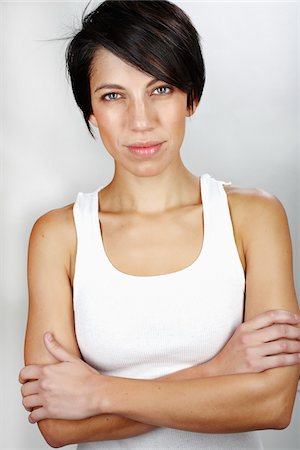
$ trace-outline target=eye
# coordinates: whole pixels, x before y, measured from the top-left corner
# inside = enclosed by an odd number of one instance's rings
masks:
[[[169,86],[160,86],[153,91],[155,91],[160,90],[164,90],[169,89],[169,92],[164,92],[166,91],[162,92],[161,91],[159,92],[160,96],[162,94],[167,94],[173,91],[173,88]]]
[[[109,96],[116,95],[114,96],[119,95],[121,95],[115,92],[111,92],[109,93],[108,93],[102,96],[101,98],[104,100],[109,101],[113,100],[117,100],[117,98],[106,98]]]

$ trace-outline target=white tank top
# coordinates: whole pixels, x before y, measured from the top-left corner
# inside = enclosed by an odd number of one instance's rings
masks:
[[[206,173],[199,177],[199,188],[201,192],[204,227],[204,235],[202,249],[196,260],[189,266],[178,271],[161,275],[145,276],[127,274],[114,267],[107,256],[103,243],[98,213],[98,193],[103,186],[89,193],[78,192],[73,211],[77,235],[77,249],[73,287],[73,301],[76,337],[83,359],[89,364],[104,374],[132,378],[153,379],[209,360],[219,352],[243,319],[245,278],[235,241],[227,198],[223,185],[231,182],[218,181]],[[123,449],[137,450],[198,449],[245,449],[249,450],[262,448],[257,432],[216,434],[200,433],[163,427],[159,427],[141,435],[119,440],[108,440],[78,444],[78,450]]]

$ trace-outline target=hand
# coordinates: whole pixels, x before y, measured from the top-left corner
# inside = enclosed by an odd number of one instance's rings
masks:
[[[99,397],[99,390],[101,383],[106,377],[90,366],[78,357],[72,355],[61,346],[55,339],[48,341],[45,333],[44,338],[44,342],[47,349],[59,362],[54,364],[34,365],[25,366],[19,373],[19,382],[23,384],[21,391],[23,398],[23,404],[26,410],[33,411],[27,418],[32,424],[46,418],[65,419],[83,419],[92,416],[96,407],[95,403]]]
[[[284,310],[270,310],[260,314],[238,326],[233,335],[219,353],[210,361],[213,366],[214,375],[224,375],[240,373],[256,373],[272,368],[292,365],[300,363],[300,316]]]

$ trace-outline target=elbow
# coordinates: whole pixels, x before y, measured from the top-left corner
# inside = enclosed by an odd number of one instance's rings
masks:
[[[54,441],[51,441],[47,443],[53,448],[59,448],[64,446],[61,444],[59,444]]]
[[[62,447],[62,445],[54,443],[51,442],[53,441],[48,442],[47,440],[48,444],[49,445],[53,448],[58,448]]]
[[[282,414],[274,420],[271,427],[270,428],[278,430],[282,430],[286,428],[290,425],[291,419],[291,413],[290,415],[286,414]]]
[[[266,428],[280,430],[287,428],[290,424],[293,412],[294,405],[296,396],[296,388],[295,390],[292,383],[288,384],[287,382],[285,386],[279,385],[275,385],[271,388],[266,386],[265,394],[267,394],[265,397],[267,401],[266,404],[267,411],[265,417],[268,418],[268,423]]]
[[[290,419],[288,419],[284,417],[284,418],[279,419],[276,424],[276,426],[274,426],[274,429],[280,430],[284,429],[288,427],[290,423]]]
[[[274,419],[274,421],[273,428],[276,429],[281,430],[287,428],[290,424],[292,416],[293,411],[294,399],[291,399],[290,396],[285,396],[287,397],[280,400],[282,401],[278,400],[278,408],[277,413]]]
[[[47,443],[47,444],[53,448],[59,448],[65,445],[61,443],[58,438],[59,434],[57,431],[57,425],[55,425],[56,421],[57,420],[49,419],[45,419],[38,422],[38,426],[40,431]]]

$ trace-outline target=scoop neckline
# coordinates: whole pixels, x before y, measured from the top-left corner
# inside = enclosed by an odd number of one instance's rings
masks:
[[[97,236],[98,246],[107,264],[107,268],[108,268],[113,272],[122,277],[130,278],[135,279],[154,279],[169,278],[177,276],[181,276],[188,272],[194,270],[195,266],[202,262],[206,252],[207,242],[206,218],[205,207],[205,193],[203,196],[203,187],[204,183],[203,181],[205,177],[210,176],[207,174],[203,174],[198,177],[199,181],[199,187],[201,196],[202,204],[203,226],[203,238],[202,245],[197,257],[190,265],[179,270],[163,274],[145,275],[141,275],[129,274],[121,271],[116,267],[112,263],[108,257],[107,253],[106,253],[103,240],[100,226],[101,222],[99,218],[98,201],[98,193],[106,186],[101,186],[94,191],[96,207],[95,210],[97,230]],[[100,256],[100,253],[97,254]]]

